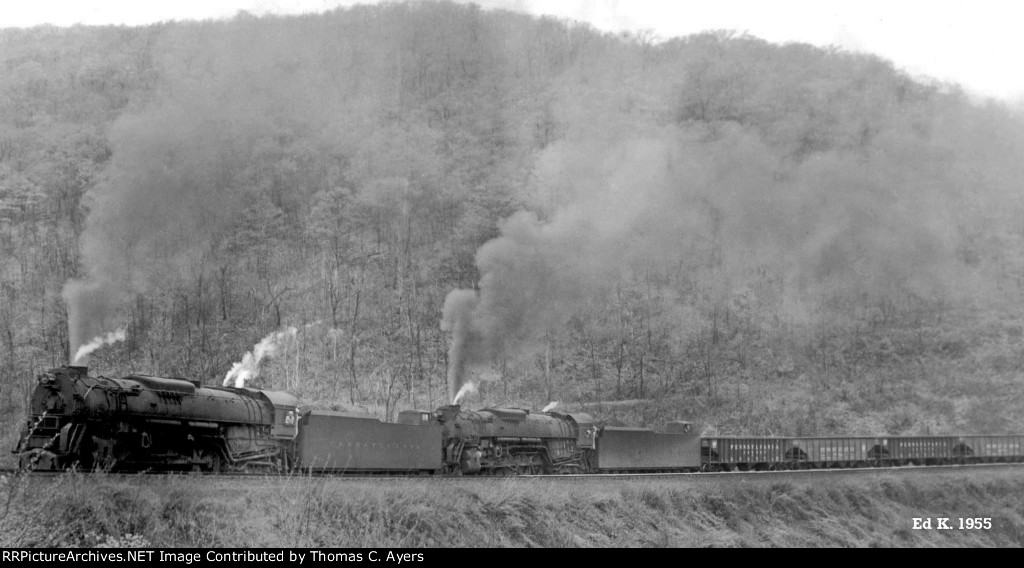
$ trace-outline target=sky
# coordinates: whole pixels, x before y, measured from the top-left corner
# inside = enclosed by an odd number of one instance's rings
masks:
[[[722,0],[709,1],[675,0],[476,0],[484,8],[501,8],[586,22],[603,31],[648,31],[661,40],[711,29],[737,30],[776,43],[801,42],[821,46],[836,45],[846,49],[880,55],[913,75],[957,83],[973,95],[1024,103],[1024,73],[1020,62],[1024,52],[1024,33],[1019,29],[1024,21],[1024,3],[1014,0]],[[356,0],[0,0],[0,27],[27,27],[46,23],[60,26],[117,24],[134,26],[162,21],[229,18],[243,10],[255,15],[317,12],[356,4]]]

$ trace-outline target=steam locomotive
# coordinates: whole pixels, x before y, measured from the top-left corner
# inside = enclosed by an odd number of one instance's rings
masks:
[[[15,451],[21,455],[22,462],[57,469],[76,464],[85,469],[116,466],[120,468],[161,468],[184,467],[209,470],[289,467],[291,456],[287,449],[298,432],[297,400],[287,393],[268,391],[203,387],[200,383],[178,378],[132,375],[118,379],[88,376],[87,368],[72,366],[52,369],[40,375],[31,400],[31,415]]]
[[[665,432],[603,424],[587,413],[532,412],[509,407],[468,411],[455,404],[432,411],[408,410],[401,412],[396,423],[384,423],[370,415],[318,410],[300,411],[297,400],[287,393],[244,388],[207,387],[181,378],[130,375],[120,379],[89,376],[86,367],[60,367],[41,374],[33,394],[30,415],[15,451],[24,467],[132,470],[253,471],[282,472],[480,475],[759,470],[1024,461],[1024,436],[973,436],[783,438],[700,437],[689,422],[669,423]]]

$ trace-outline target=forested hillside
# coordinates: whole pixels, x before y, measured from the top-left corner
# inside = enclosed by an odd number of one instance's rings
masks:
[[[1024,121],[1020,109],[969,100],[957,87],[912,78],[878,57],[799,45],[778,45],[726,31],[659,41],[644,35],[608,35],[578,24],[447,3],[358,7],[317,15],[118,27],[0,29],[0,400],[5,444],[10,446],[36,372],[68,362],[75,348],[95,335],[125,328],[125,340],[96,350],[87,364],[108,377],[133,371],[187,377],[218,385],[236,360],[268,333],[294,325],[298,332],[248,385],[292,391],[310,406],[366,409],[388,418],[404,407],[435,408],[466,380],[480,389],[464,402],[541,407],[549,402],[645,424],[690,418],[711,432],[742,434],[881,434],[1024,431]]]

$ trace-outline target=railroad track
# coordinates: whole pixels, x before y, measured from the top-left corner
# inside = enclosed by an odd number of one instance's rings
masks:
[[[167,471],[111,472],[90,472],[38,470],[27,472],[30,477],[57,477],[73,473],[124,478],[144,476],[172,476],[186,478],[243,478],[266,479],[312,479],[381,480],[385,478],[412,480],[429,480],[433,482],[469,482],[476,481],[493,483],[497,480],[522,480],[528,482],[551,482],[582,483],[604,480],[676,480],[690,482],[729,482],[794,480],[817,478],[860,477],[879,477],[893,474],[913,476],[957,472],[962,473],[1020,469],[1024,472],[1024,463],[964,464],[921,466],[908,466],[790,470],[713,472],[584,474],[492,476],[466,476],[377,474],[301,473],[271,474],[259,472],[230,472],[226,473]],[[23,475],[27,473],[16,468],[0,468],[0,476]]]
[[[672,479],[677,478],[695,482],[731,482],[768,481],[772,482],[801,479],[855,477],[859,478],[882,477],[894,474],[909,476],[949,473],[963,473],[1020,469],[1024,474],[1024,463],[994,463],[990,464],[915,466],[903,466],[868,468],[849,468],[790,470],[675,473],[611,474],[581,475],[535,476],[544,479],[573,481],[571,480],[587,481],[605,479],[646,480]]]

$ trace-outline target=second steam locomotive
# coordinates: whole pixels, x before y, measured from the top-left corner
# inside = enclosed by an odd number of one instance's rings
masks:
[[[48,469],[78,467],[82,469],[230,471],[296,471],[320,473],[416,473],[458,475],[492,475],[788,469],[1024,461],[1024,436],[768,438],[700,437],[687,422],[670,423],[666,431],[605,425],[586,413],[533,412],[508,407],[470,411],[453,404],[433,411],[401,411],[397,423],[384,423],[370,415],[316,410],[300,411],[297,399],[288,393],[252,389],[208,387],[180,378],[131,375],[118,379],[90,376],[85,367],[60,367],[41,374],[32,398],[30,414],[15,451],[25,467]]]

